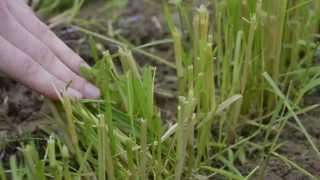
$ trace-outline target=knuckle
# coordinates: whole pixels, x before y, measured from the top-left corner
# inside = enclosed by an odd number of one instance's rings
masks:
[[[54,62],[56,58],[54,54],[51,52],[50,51],[46,46],[41,46],[43,47],[39,47],[38,53],[39,53],[38,55],[40,63],[39,61],[39,63],[45,66],[51,67],[54,66]]]
[[[24,60],[26,61],[23,61],[22,65],[20,66],[22,66],[24,71],[24,75],[27,77],[31,77],[37,74],[38,74],[40,67],[38,64],[34,63],[33,62],[29,60]]]
[[[45,26],[40,26],[39,29],[39,34],[43,36],[46,36],[50,31],[49,27]]]
[[[48,26],[44,25],[41,25],[39,28],[39,34],[42,40],[50,40],[52,38],[53,34],[53,33]]]

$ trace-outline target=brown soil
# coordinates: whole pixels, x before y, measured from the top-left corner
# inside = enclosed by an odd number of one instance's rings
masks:
[[[0,144],[1,146],[1,141],[8,139],[12,139],[28,132],[33,132],[36,128],[40,121],[44,119],[43,117],[46,111],[43,105],[43,97],[39,96],[37,93],[33,92],[19,83],[16,82],[1,74],[0,77],[0,140],[1,138]]]
[[[303,134],[292,126],[287,125],[287,126],[281,136],[280,141],[283,145],[278,151],[278,153],[284,156],[312,174],[312,175],[320,177],[320,159],[315,153],[308,142]],[[265,180],[308,180],[309,178],[305,175],[304,175],[299,171],[280,160],[277,158],[273,157],[269,159],[269,163],[267,168]],[[307,115],[300,117],[300,118],[308,132],[313,138],[313,140],[319,147],[320,143],[320,123],[318,118],[319,112],[315,111]],[[259,164],[259,161],[253,159],[244,165],[240,169],[244,172],[248,172],[254,168]],[[294,120],[292,119],[289,121],[294,124],[295,124]]]
[[[44,120],[43,115],[48,112],[43,102],[43,97],[31,91],[20,84],[9,79],[1,74],[0,79],[0,162],[9,149],[1,150],[1,144],[8,139],[12,140],[26,133],[31,133],[37,130],[37,126]],[[162,15],[162,10],[160,5],[151,1],[143,0],[130,0],[128,5],[124,12],[120,12],[121,15],[116,18],[113,23],[115,29],[119,30],[120,34],[134,44],[139,45],[155,40],[163,39],[169,36]],[[302,133],[291,127],[287,126],[281,137],[281,141],[284,143],[278,153],[285,156],[307,170],[314,175],[320,176],[320,160],[313,152]],[[175,71],[163,65],[154,62],[142,55],[135,54],[138,63],[142,66],[149,64],[157,67],[156,85],[157,89],[157,99],[164,115],[169,119],[173,119],[175,110],[176,80]],[[68,27],[60,27],[55,29],[58,35],[71,47],[90,63],[92,63],[89,47],[86,36],[72,28]],[[267,173],[266,180],[306,180],[309,179],[298,171],[275,158],[271,158],[267,168]],[[318,146],[320,145],[320,123],[317,117],[319,113],[315,111],[311,114],[301,117],[304,124]],[[173,56],[172,46],[168,45],[162,45],[155,48],[148,48],[149,51],[171,61]],[[107,18],[89,13],[94,11],[86,9],[82,15],[88,18],[95,19],[107,26]],[[243,173],[251,170],[260,163],[253,158],[246,164],[239,167]],[[116,45],[103,42],[104,47],[115,52]],[[97,8],[94,5],[89,8]]]

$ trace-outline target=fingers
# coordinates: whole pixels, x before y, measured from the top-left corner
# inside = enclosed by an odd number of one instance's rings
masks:
[[[1,62],[0,71],[5,73],[29,87],[31,87],[35,90],[53,99],[58,99],[58,95],[54,87],[60,92],[62,92],[66,86],[66,83],[56,78],[39,65],[39,64],[32,60],[32,58],[22,52],[9,42],[0,36],[0,51],[1,49],[0,58],[0,64]],[[72,88],[68,88],[66,92],[69,96],[77,98],[83,98],[80,92]]]
[[[47,26],[38,19],[32,11],[23,0],[6,0],[9,9],[12,14],[18,21],[26,29],[49,47],[63,63],[76,73],[79,74],[80,66],[87,66],[87,64],[76,54],[68,47],[52,32],[50,30]]]
[[[33,34],[28,31],[20,24],[16,20],[14,17],[9,15],[7,19],[2,22],[2,26],[0,26],[0,33],[9,41],[19,49],[29,55],[32,59],[36,61],[47,71],[58,78],[66,83],[71,83],[71,87],[76,89],[82,93],[84,98],[98,98],[100,94],[98,89],[92,85],[72,71],[62,62],[58,58],[42,41],[37,39]],[[22,40],[28,43],[21,43]]]

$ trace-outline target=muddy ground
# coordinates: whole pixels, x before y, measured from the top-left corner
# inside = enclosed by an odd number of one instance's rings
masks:
[[[46,121],[45,115],[49,112],[44,102],[43,97],[1,74],[0,77],[0,160],[4,162],[8,155],[17,151],[17,141],[29,134],[41,134],[38,125]],[[131,0],[124,10],[116,12],[116,17],[112,23],[113,27],[124,37],[134,44],[139,45],[155,40],[160,40],[169,37],[162,15],[162,10],[160,5],[151,1],[143,0]],[[313,174],[320,176],[320,160],[313,152],[302,133],[292,127],[288,126],[282,135],[280,140],[285,143],[278,152],[301,166]],[[141,65],[150,64],[157,67],[157,76],[156,80],[157,94],[157,100],[160,106],[163,110],[163,115],[168,119],[172,119],[174,113],[176,88],[176,80],[175,71],[163,65],[151,61],[146,57],[135,53],[136,61]],[[63,26],[54,29],[57,34],[71,47],[90,63],[92,63],[87,37],[80,32],[70,27]],[[274,158],[271,158],[268,168],[266,180],[307,180],[308,178],[293,168]],[[320,145],[320,123],[318,118],[320,110],[315,111],[301,118],[304,124],[318,146]],[[106,29],[111,20],[103,15],[92,14],[92,10],[98,7],[90,4],[81,15],[82,18],[93,19],[104,25]],[[147,50],[170,61],[173,56],[172,47],[169,45],[162,45],[155,48],[150,48]],[[257,166],[258,161],[253,158],[247,164],[241,165],[240,169],[245,172]],[[116,51],[117,47],[113,44],[102,42],[103,47],[112,51]],[[318,96],[312,96],[312,101],[318,103]],[[1,145],[7,144],[8,140],[10,142],[6,149],[1,149]],[[92,29],[99,29],[97,26]]]

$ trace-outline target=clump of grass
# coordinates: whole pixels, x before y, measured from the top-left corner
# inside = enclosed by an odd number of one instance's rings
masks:
[[[303,96],[318,85],[319,74],[311,66],[315,46],[313,39],[320,18],[307,7],[312,1],[299,1],[295,2],[273,0],[269,1],[254,0],[250,1],[228,0],[230,1],[209,1],[209,7],[203,5],[195,10],[177,1],[175,5],[167,5],[164,10],[173,41],[175,56],[175,66],[179,82],[179,92],[176,122],[170,125],[162,118],[154,100],[154,78],[156,69],[151,67],[140,68],[136,64],[131,52],[124,47],[120,48],[117,57],[121,63],[120,70],[115,64],[111,55],[106,51],[100,61],[95,54],[96,65],[91,69],[82,69],[84,75],[101,89],[102,95],[101,100],[84,100],[77,102],[63,96],[61,106],[51,104],[55,126],[43,128],[53,136],[49,139],[45,156],[41,159],[34,145],[27,145],[23,151],[25,160],[22,165],[18,164],[13,156],[11,160],[11,174],[14,179],[43,179],[51,177],[58,179],[185,179],[209,178],[218,175],[231,179],[249,179],[253,177],[263,178],[268,160],[272,156],[278,158],[294,167],[310,178],[318,178],[277,152],[279,148],[279,137],[288,120],[293,117],[315,152],[319,151],[297,116],[319,106],[314,106],[303,108],[299,107]],[[261,157],[261,163],[246,174],[237,169],[238,165],[247,161],[247,149],[256,149]],[[172,14],[174,10],[178,11],[181,20],[179,28],[173,20]],[[4,177],[4,171],[0,167],[0,176]],[[97,38],[111,40],[98,34]],[[302,24],[301,19],[305,20],[306,25]],[[93,47],[94,55],[98,50]],[[291,29],[293,25],[298,28]]]
[[[317,83],[316,78],[310,81],[310,86],[297,79],[291,79],[287,76],[280,75],[298,69],[309,69],[313,63],[311,59],[316,46],[312,41],[318,30],[314,28],[320,19],[315,15],[315,11],[310,10],[310,5],[317,6],[309,1],[303,1],[295,3],[284,1],[252,1],[248,2],[231,0],[227,2],[212,1],[213,14],[209,14],[204,6],[200,7],[192,18],[184,6],[177,2],[175,7],[179,12],[182,26],[186,29],[178,29],[174,22],[170,11],[171,7],[167,6],[166,10],[168,25],[174,41],[176,65],[180,83],[179,88],[180,94],[187,93],[190,89],[195,91],[195,97],[197,101],[197,114],[212,112],[211,121],[199,130],[200,138],[198,153],[203,151],[203,146],[213,140],[210,136],[212,129],[212,125],[217,125],[218,145],[227,146],[232,142],[236,141],[241,134],[241,127],[248,127],[247,123],[251,124],[251,119],[256,117],[263,116],[267,119],[277,114],[274,107],[279,107],[280,116],[284,116],[283,110],[288,109],[294,114],[294,109],[299,109],[300,101],[309,87],[315,88]],[[218,104],[232,100],[241,95],[222,115],[215,112]],[[289,106],[290,100],[282,104],[283,96],[278,96],[280,91],[287,91],[290,83],[290,98],[294,100],[294,104]],[[314,150],[318,153],[319,151],[302,125],[298,122],[301,130]],[[266,79],[262,74],[268,74],[277,84],[273,84],[273,89],[269,88],[270,79]],[[300,45],[299,41],[310,42],[308,49]],[[209,26],[209,17],[215,18],[216,25]],[[305,19],[307,26],[303,26],[299,20]],[[292,24],[296,24],[300,28],[292,30]],[[281,89],[274,89],[277,85],[281,85]],[[302,52],[307,55],[300,58]],[[306,72],[303,76],[310,76]],[[301,35],[299,31],[305,31]]]

